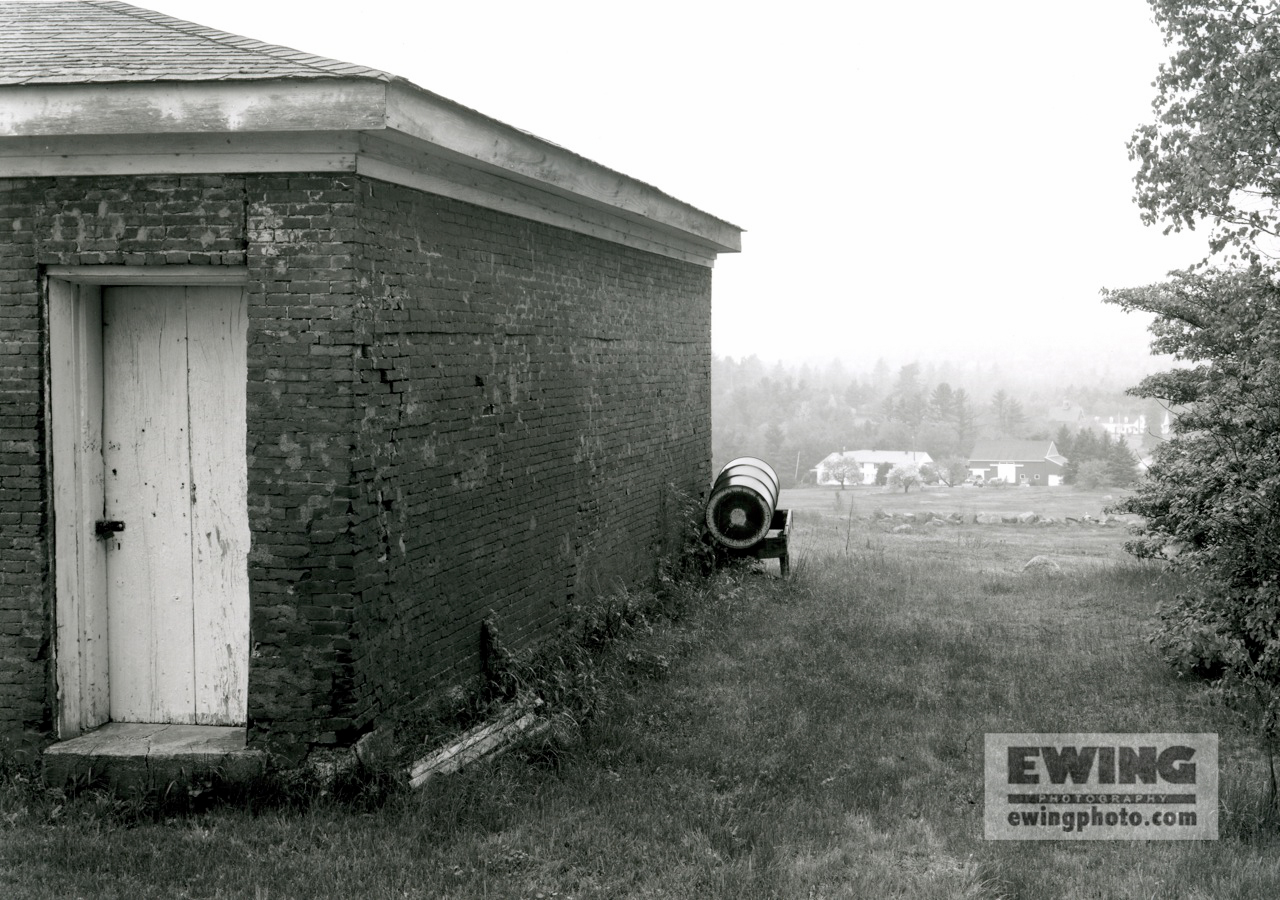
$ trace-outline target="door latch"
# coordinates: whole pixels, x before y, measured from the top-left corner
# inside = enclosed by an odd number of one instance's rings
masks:
[[[125,530],[125,522],[117,520],[97,520],[94,527],[96,537],[100,539],[107,539],[116,534]]]

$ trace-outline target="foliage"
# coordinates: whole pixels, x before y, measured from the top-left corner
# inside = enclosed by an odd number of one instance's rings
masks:
[[[1106,463],[1102,460],[1096,459],[1089,459],[1078,465],[1073,483],[1087,489],[1097,489],[1109,483]]]
[[[892,468],[887,477],[887,483],[892,487],[902,487],[905,494],[913,487],[917,487],[924,481],[919,467],[913,464],[904,464]]]
[[[861,466],[854,458],[841,456],[828,465],[826,469],[828,475],[838,483],[842,490],[848,483],[859,484],[862,480],[862,471]]]
[[[1250,257],[1257,257],[1257,239],[1278,234],[1280,179],[1275,136],[1280,128],[1280,83],[1275,79],[1276,59],[1280,52],[1280,19],[1273,4],[1224,0],[1150,0],[1157,24],[1164,30],[1172,58],[1161,66],[1156,82],[1155,121],[1137,128],[1128,146],[1131,159],[1138,161],[1137,199],[1146,223],[1166,222],[1167,230],[1191,229],[1206,219],[1215,224],[1210,246],[1215,253],[1231,245]]]
[[[1164,659],[1178,674],[1216,680],[1226,674],[1228,663],[1235,651],[1235,645],[1224,636],[1228,629],[1220,617],[1217,603],[1212,595],[1195,586],[1160,604],[1162,627],[1151,637]]]
[[[1156,80],[1155,122],[1138,128],[1129,144],[1131,157],[1139,161],[1137,200],[1148,223],[1164,220],[1174,230],[1212,222],[1211,251],[1224,257],[1225,265],[1174,273],[1166,284],[1104,293],[1109,302],[1155,314],[1153,351],[1171,354],[1188,365],[1144,379],[1135,392],[1162,399],[1179,411],[1172,440],[1158,448],[1147,480],[1123,507],[1145,515],[1147,524],[1130,549],[1139,556],[1173,555],[1175,564],[1196,574],[1198,584],[1165,607],[1156,641],[1168,659],[1181,667],[1222,669],[1224,692],[1238,704],[1249,704],[1271,759],[1271,804],[1278,803],[1273,752],[1280,719],[1280,298],[1273,241],[1280,232],[1280,173],[1275,136],[1280,125],[1280,84],[1274,76],[1280,49],[1280,15],[1272,3],[1150,0],[1172,54]]]
[[[1173,438],[1157,449],[1148,477],[1119,508],[1145,516],[1146,525],[1128,548],[1141,558],[1172,554],[1174,564],[1197,575],[1198,587],[1166,609],[1157,642],[1167,651],[1199,640],[1211,648],[1234,695],[1258,703],[1260,732],[1270,741],[1276,737],[1280,711],[1280,288],[1273,273],[1256,263],[1244,269],[1177,273],[1165,284],[1108,293],[1107,301],[1155,314],[1153,350],[1172,355],[1190,365],[1148,377],[1134,391],[1143,396],[1160,398],[1178,410]]]
[[[937,460],[932,467],[939,481],[947,486],[955,486],[963,483],[970,474],[967,461],[964,457],[953,456]]]
[[[1009,395],[1004,389],[998,391],[993,395],[990,406],[996,429],[999,434],[1006,436],[1014,436],[1020,433],[1026,423],[1026,415],[1020,402]]]
[[[1137,459],[1122,438],[1113,439],[1105,432],[1096,432],[1091,429],[1081,429],[1064,444],[1055,440],[1055,445],[1068,460],[1063,471],[1064,482],[1092,488],[1107,486],[1127,486],[1137,479]]]

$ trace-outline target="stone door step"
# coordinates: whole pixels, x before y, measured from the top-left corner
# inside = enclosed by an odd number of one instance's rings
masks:
[[[63,787],[70,782],[105,783],[117,791],[164,789],[173,784],[188,785],[201,779],[216,778],[225,781],[244,781],[260,775],[265,769],[266,758],[264,752],[246,749],[246,731],[244,727],[125,723],[108,723],[91,732],[50,746],[44,753],[44,780],[51,787]]]

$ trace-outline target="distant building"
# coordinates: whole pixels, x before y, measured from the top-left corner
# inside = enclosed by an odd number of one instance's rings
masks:
[[[980,440],[970,454],[968,466],[972,477],[986,481],[998,480],[1005,483],[1038,486],[1059,486],[1062,482],[1062,475],[1067,459],[1059,454],[1054,442],[1046,440]]]
[[[923,451],[877,450],[857,450],[831,453],[813,469],[816,483],[820,485],[859,484],[875,484],[877,473],[881,466],[914,465],[918,466],[934,463],[929,454]],[[851,468],[846,471],[845,466],[851,464]]]
[[[1095,422],[1100,429],[1114,437],[1131,436],[1141,436],[1146,434],[1146,416],[1141,414],[1131,419],[1129,416],[1123,416],[1121,421],[1117,421],[1114,416],[1108,417],[1106,422],[1101,421],[1101,417],[1095,417]]]
[[[1144,454],[1146,439],[1148,435],[1146,416],[1140,414],[1134,417],[1124,416],[1118,420],[1113,416],[1108,416],[1106,422],[1099,416],[1094,418],[1095,426],[1116,440],[1124,443],[1135,455],[1140,457]]]
[[[1056,404],[1047,410],[1045,418],[1056,425],[1065,425],[1075,428],[1083,427],[1086,423],[1086,416],[1082,406],[1070,400],[1063,400],[1060,404]]]

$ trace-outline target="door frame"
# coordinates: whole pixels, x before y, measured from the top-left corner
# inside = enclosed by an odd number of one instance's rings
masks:
[[[56,722],[58,737],[64,740],[109,721],[110,691],[108,671],[106,555],[103,543],[94,535],[94,523],[102,516],[105,498],[102,456],[102,287],[111,285],[148,286],[245,286],[249,280],[246,266],[133,266],[89,265],[46,267],[45,318],[48,328],[48,359],[46,365],[45,410],[49,505],[52,521],[53,646],[56,686]]]

